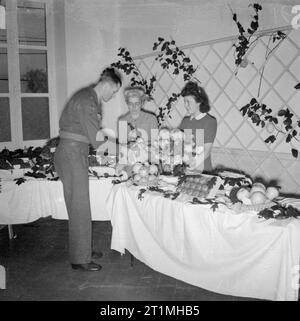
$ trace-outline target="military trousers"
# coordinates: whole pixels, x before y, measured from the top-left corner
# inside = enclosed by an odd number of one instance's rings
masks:
[[[64,197],[69,219],[68,223],[69,227],[68,237],[69,241],[69,256],[71,264],[85,264],[91,262],[92,244],[92,229],[91,210],[89,192],[88,165],[88,158],[89,144],[68,139],[60,138],[60,142],[55,152],[54,159],[54,163],[57,173],[60,178],[63,185]]]

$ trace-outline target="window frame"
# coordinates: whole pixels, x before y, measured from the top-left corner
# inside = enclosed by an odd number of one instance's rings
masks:
[[[58,121],[57,108],[54,108],[56,99],[55,94],[55,63],[54,40],[54,31],[53,0],[28,0],[31,2],[41,3],[45,4],[46,30],[46,45],[42,46],[19,44],[18,31],[18,23],[17,12],[18,0],[10,0],[6,2],[6,21],[7,39],[6,43],[0,43],[0,47],[3,47],[7,49],[9,93],[0,93],[0,97],[9,97],[11,129],[11,142],[0,142],[0,151],[4,148],[13,149],[28,147],[32,146],[36,147],[44,145],[48,139],[36,140],[23,140],[22,120],[22,109],[21,100],[26,97],[29,98],[47,97],[49,105],[50,138],[58,134]],[[21,90],[19,53],[21,49],[29,49],[46,51],[47,55],[48,92],[49,93],[22,93]]]

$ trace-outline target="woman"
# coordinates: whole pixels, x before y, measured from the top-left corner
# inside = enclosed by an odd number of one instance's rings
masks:
[[[180,129],[185,130],[190,129],[196,142],[197,147],[202,146],[204,147],[204,168],[202,163],[196,167],[190,169],[197,170],[204,169],[204,171],[212,171],[211,152],[212,146],[215,139],[217,127],[217,122],[215,118],[208,113],[210,109],[209,100],[207,95],[204,89],[195,82],[190,81],[186,84],[181,93],[184,98],[184,105],[188,112],[189,116],[183,119],[180,125]]]
[[[152,130],[158,128],[158,123],[155,115],[151,113],[144,110],[143,109],[146,99],[146,95],[144,89],[140,87],[129,87],[124,90],[124,94],[125,100],[129,110],[126,114],[121,116],[119,119],[118,130],[119,128],[119,143],[126,143],[129,141],[134,141],[138,136],[142,137],[144,141],[151,142],[151,134]]]

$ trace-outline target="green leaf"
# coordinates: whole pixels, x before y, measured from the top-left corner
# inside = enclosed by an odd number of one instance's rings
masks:
[[[289,143],[291,141],[292,137],[289,133],[286,138],[286,142]]]
[[[270,135],[266,140],[265,138],[265,143],[274,143],[276,141],[276,137],[274,135]]]
[[[214,212],[218,209],[219,205],[218,203],[214,203],[211,207],[211,208],[213,211]]]
[[[298,150],[293,148],[291,150],[293,157],[297,158],[298,156]]]
[[[262,10],[262,6],[260,4],[256,3],[252,5],[254,6],[253,7],[257,12],[261,10]]]
[[[256,31],[258,28],[258,22],[256,21],[252,21],[251,24],[251,28],[254,30],[252,31]]]
[[[286,111],[282,109],[283,110],[279,110],[278,112],[278,116],[285,116],[286,115]]]

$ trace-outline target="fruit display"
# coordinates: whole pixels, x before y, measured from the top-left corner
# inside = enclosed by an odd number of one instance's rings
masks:
[[[119,150],[119,163],[132,166],[138,162],[142,162],[141,163],[145,162],[149,160],[149,149],[146,143],[143,139],[139,137],[135,142],[128,145],[120,145]]]
[[[178,183],[177,191],[181,194],[190,195],[188,196],[199,198],[199,199],[206,198],[211,198],[215,197],[221,183],[220,177],[216,176],[200,174],[198,175],[187,175],[181,178]]]
[[[236,197],[242,204],[247,205],[262,205],[270,203],[276,198],[279,196],[279,190],[277,187],[271,186],[267,187],[263,184],[258,182],[253,184],[251,187],[240,187],[236,193]]]
[[[156,163],[160,163],[163,174],[174,174],[175,168],[178,175],[179,170],[183,175],[185,170],[188,166],[192,166],[196,167],[203,162],[203,146],[196,146],[194,138],[191,136],[186,136],[182,130],[178,129],[174,129],[162,128],[159,132],[157,138],[151,146],[151,162]]]
[[[134,184],[145,186],[150,186],[157,185],[158,181],[158,176],[159,172],[158,167],[156,164],[151,164],[148,162],[140,163],[142,162],[136,162],[132,167],[132,179]]]

